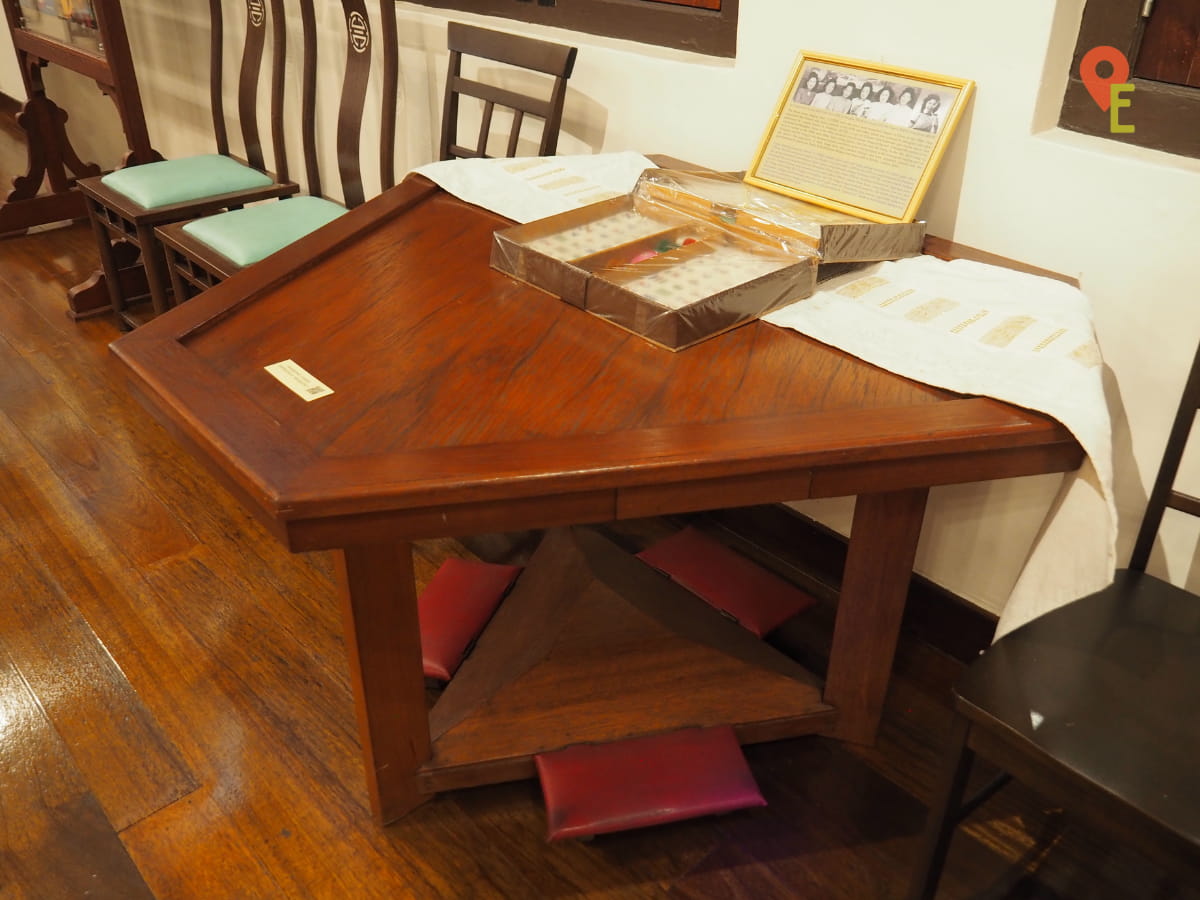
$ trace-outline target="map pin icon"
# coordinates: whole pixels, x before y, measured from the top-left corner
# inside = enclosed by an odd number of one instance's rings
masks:
[[[1115,47],[1103,45],[1092,48],[1086,53],[1080,63],[1080,76],[1085,86],[1093,99],[1102,110],[1107,111],[1111,104],[1110,85],[1127,83],[1130,69],[1129,63],[1123,53]],[[1099,76],[1097,69],[1102,62],[1108,62],[1112,68],[1112,73],[1106,77]]]

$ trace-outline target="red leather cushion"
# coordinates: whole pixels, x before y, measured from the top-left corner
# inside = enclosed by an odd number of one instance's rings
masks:
[[[766,805],[730,725],[711,728],[689,728],[657,735],[610,743],[574,745],[535,757],[546,805],[550,840],[599,834]]]
[[[448,681],[460,664],[468,646],[484,628],[506,592],[522,569],[518,566],[499,565],[450,557],[443,563],[420,596],[418,602],[424,673],[426,677]]]
[[[762,637],[794,615],[814,604],[815,598],[692,527],[688,527],[637,554],[640,559],[659,570],[713,606],[731,616],[757,636]]]

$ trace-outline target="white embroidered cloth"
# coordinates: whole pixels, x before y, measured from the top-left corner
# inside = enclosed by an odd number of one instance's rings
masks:
[[[1090,304],[1080,290],[1054,280],[969,261],[946,262],[924,256],[871,266],[826,282],[814,295],[766,316],[764,321],[794,329],[899,375],[960,393],[987,396],[1045,413],[1067,426],[1088,455],[1079,471],[1067,474],[1001,616],[996,638],[1051,609],[1109,585],[1115,568],[1117,519],[1112,486],[1111,427],[1101,379],[1102,361],[1091,324]]]
[[[498,213],[520,223],[525,223],[630,193],[642,172],[656,165],[644,156],[633,151],[592,155],[485,159],[454,159],[427,164],[414,170],[461,199]]]

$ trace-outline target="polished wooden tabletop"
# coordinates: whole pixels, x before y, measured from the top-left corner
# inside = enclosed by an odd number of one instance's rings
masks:
[[[891,465],[891,486],[946,483],[1071,468],[1080,451],[1066,430],[1052,420],[986,399],[964,398],[898,377],[788,330],[756,322],[673,354],[487,267],[492,232],[507,222],[414,178],[296,246],[114,343],[113,350],[133,371],[144,393],[244,491],[295,550],[344,545],[365,515],[377,537],[381,514],[391,514],[391,535],[410,537],[455,531],[456,511],[486,513],[488,505],[537,498],[571,498],[569,514],[527,524],[596,520],[722,505],[725,480],[739,478],[739,503],[858,493],[861,464]],[[264,365],[291,358],[335,393],[307,403],[264,371]],[[770,480],[761,490],[745,480],[755,475]],[[437,508],[446,528],[422,514]],[[528,510],[513,508],[513,519],[527,519]]]

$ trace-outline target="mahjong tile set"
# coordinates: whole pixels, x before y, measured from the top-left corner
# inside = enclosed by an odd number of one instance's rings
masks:
[[[496,232],[491,258],[492,266],[560,297],[565,301],[670,350],[680,350],[812,294],[819,262],[875,261],[919,254],[924,235],[924,223],[876,224],[743,184],[738,177],[652,168],[643,174],[631,194]]]

